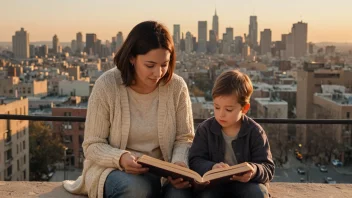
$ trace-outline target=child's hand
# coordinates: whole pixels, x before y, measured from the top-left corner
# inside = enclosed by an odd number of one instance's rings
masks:
[[[243,183],[247,183],[254,175],[253,171],[248,171],[246,172],[241,174],[233,175],[232,178],[229,179],[233,181],[238,181]]]
[[[212,171],[214,169],[221,168],[225,168],[229,167],[229,165],[225,163],[221,162],[219,163],[218,163],[214,165],[213,164]]]

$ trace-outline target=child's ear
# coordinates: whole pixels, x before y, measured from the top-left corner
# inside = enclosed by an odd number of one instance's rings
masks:
[[[249,111],[250,107],[250,104],[249,103],[245,105],[242,107],[242,113],[245,114]]]

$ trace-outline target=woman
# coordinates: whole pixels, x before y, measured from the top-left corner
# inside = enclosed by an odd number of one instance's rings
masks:
[[[133,28],[123,45],[114,58],[117,67],[106,72],[96,81],[89,100],[85,129],[85,138],[82,146],[84,151],[85,157],[83,173],[76,181],[64,181],[64,188],[74,194],[87,194],[91,197],[156,197],[160,195],[161,187],[160,177],[148,173],[148,169],[144,168],[136,162],[136,158],[144,154],[163,160],[187,167],[187,159],[188,151],[194,136],[192,110],[187,86],[182,78],[173,73],[175,66],[175,53],[173,41],[168,31],[163,25],[153,21],[147,21],[139,24]],[[168,178],[168,183],[163,190],[165,197],[191,197],[190,183],[182,181],[182,178]]]

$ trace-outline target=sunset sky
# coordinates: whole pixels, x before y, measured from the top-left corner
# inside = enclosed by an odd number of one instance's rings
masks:
[[[105,41],[116,35],[118,31],[122,31],[125,37],[134,25],[144,20],[157,20],[167,25],[172,33],[173,24],[180,24],[182,33],[189,31],[197,37],[197,25],[199,20],[208,20],[208,30],[211,30],[212,18],[216,6],[219,19],[220,36],[224,32],[226,27],[233,27],[235,36],[242,35],[248,33],[249,15],[256,15],[258,19],[258,38],[263,28],[271,28],[273,40],[279,40],[282,33],[287,33],[291,30],[292,24],[302,20],[308,24],[308,41],[317,42],[327,41],[334,42],[352,42],[352,0],[336,0],[332,1],[324,0],[243,0],[176,0],[172,1],[152,0],[62,0],[13,0],[9,1],[1,0],[0,23],[0,41],[11,41],[13,34],[22,27],[30,33],[30,41],[51,41],[54,34],[58,35],[60,42],[69,42],[74,39],[77,32],[88,33],[96,33],[99,39]]]

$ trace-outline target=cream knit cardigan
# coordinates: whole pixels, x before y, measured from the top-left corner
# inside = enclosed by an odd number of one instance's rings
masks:
[[[121,155],[129,151],[125,151],[128,140],[131,120],[127,90],[122,83],[121,73],[117,68],[113,68],[103,74],[96,82],[89,99],[85,127],[85,134],[84,141],[82,145],[85,156],[83,172],[81,176],[75,181],[63,180],[63,185],[66,190],[74,194],[84,194],[93,197],[103,198],[104,186],[106,178],[110,172],[116,169],[122,170],[119,163]],[[174,74],[170,82],[165,85],[159,85],[159,96],[157,124],[159,143],[163,158],[166,161],[173,162],[180,161],[187,164],[188,150],[192,142],[194,135],[194,129],[191,104],[188,90],[186,84],[182,78]]]

